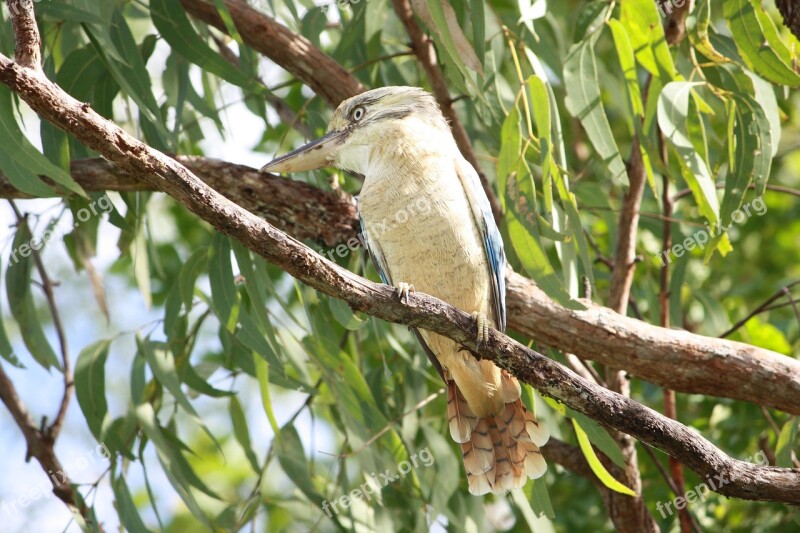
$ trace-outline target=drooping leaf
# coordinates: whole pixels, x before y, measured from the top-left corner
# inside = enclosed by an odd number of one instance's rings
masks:
[[[33,259],[32,254],[43,245],[41,240],[34,239],[31,234],[27,222],[21,222],[18,227],[13,243],[8,266],[6,272],[6,289],[11,313],[18,325],[24,342],[29,351],[38,364],[47,369],[54,367],[60,370],[61,365],[57,356],[45,335],[34,301],[32,293],[31,273],[33,266]]]
[[[573,418],[573,424],[580,447],[590,467],[595,474],[606,487],[617,492],[631,496],[636,496],[635,492],[615,479],[605,468],[600,461],[595,452],[587,435],[575,419]]]
[[[600,156],[604,166],[608,171],[613,181],[624,184],[628,184],[625,166],[614,138],[602,101],[597,71],[594,46],[600,33],[596,33],[585,40],[572,46],[564,63],[564,77],[567,93],[565,104],[570,113],[581,122],[593,146]]]
[[[122,525],[129,531],[133,531],[147,533],[151,532],[143,522],[129,489],[124,476],[120,473],[112,476],[112,487],[115,501],[115,505]]]
[[[74,372],[75,392],[78,402],[94,437],[99,442],[103,442],[103,427],[108,417],[108,408],[105,395],[106,391],[105,368],[111,342],[107,340],[101,340],[90,345],[83,349],[78,356]]]
[[[668,142],[674,147],[680,158],[681,165],[686,171],[684,175],[703,215],[711,224],[715,224],[719,218],[719,205],[714,181],[707,163],[695,149],[689,137],[688,130],[689,98],[693,88],[702,85],[702,82],[686,82],[680,81],[670,83],[666,85],[659,96],[658,103],[658,120],[659,126]]]

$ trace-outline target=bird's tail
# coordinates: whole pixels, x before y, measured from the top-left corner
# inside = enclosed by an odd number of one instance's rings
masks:
[[[499,414],[480,418],[475,415],[454,381],[448,381],[448,413],[451,435],[455,441],[460,443],[470,492],[475,495],[481,495],[489,492],[500,493],[523,486],[528,478],[534,479],[542,476],[546,470],[546,464],[540,450],[550,437],[547,429],[538,423],[532,413],[527,410],[520,398],[520,386],[515,378],[502,371],[502,389],[505,405]]]

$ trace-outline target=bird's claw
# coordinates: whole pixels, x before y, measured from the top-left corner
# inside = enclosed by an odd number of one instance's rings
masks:
[[[476,322],[477,335],[476,338],[477,346],[479,349],[484,342],[488,341],[489,337],[489,332],[490,324],[488,318],[483,314],[475,311],[472,315]]]
[[[408,302],[409,294],[415,292],[415,289],[413,285],[405,282],[399,282],[395,287],[395,291],[399,298],[402,303],[407,304]]]

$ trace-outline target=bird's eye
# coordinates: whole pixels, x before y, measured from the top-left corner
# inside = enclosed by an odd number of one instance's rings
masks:
[[[362,107],[357,107],[353,110],[352,115],[352,117],[354,121],[358,121],[362,119],[365,113],[365,109]]]

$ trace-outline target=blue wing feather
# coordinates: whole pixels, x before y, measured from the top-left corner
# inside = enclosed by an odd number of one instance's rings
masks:
[[[468,161],[461,159],[456,159],[456,170],[469,201],[479,231],[482,237],[490,273],[494,309],[496,322],[500,331],[505,331],[506,325],[505,284],[505,275],[506,261],[501,234],[495,222],[489,201],[484,191],[477,173]]]

